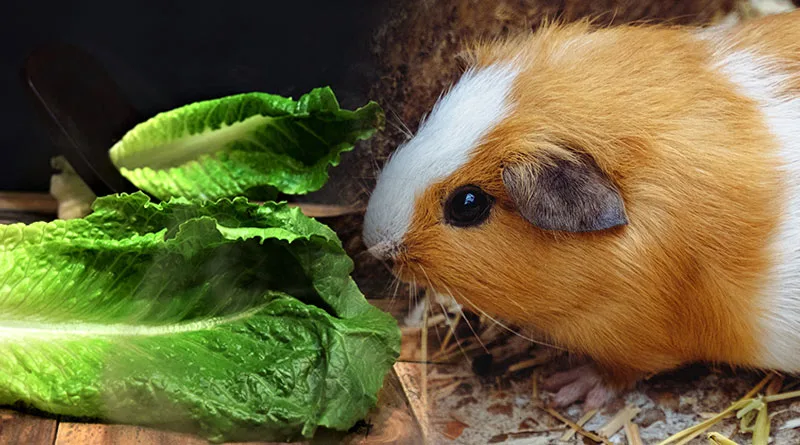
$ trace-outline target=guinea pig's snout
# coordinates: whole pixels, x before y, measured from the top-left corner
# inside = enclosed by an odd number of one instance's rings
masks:
[[[387,240],[385,241],[378,242],[368,247],[367,251],[376,258],[380,260],[387,261],[392,260],[398,251],[398,246],[394,243]]]
[[[407,230],[407,223],[410,218],[405,215],[410,208],[406,198],[394,196],[397,191],[402,189],[389,187],[386,181],[386,176],[382,173],[383,180],[379,180],[373,193],[368,203],[364,218],[362,230],[362,240],[368,251],[372,256],[382,261],[395,263],[404,249],[404,237]]]
[[[385,216],[393,214],[389,212],[381,212],[380,202],[376,203],[373,196],[368,206],[365,216],[362,232],[362,238],[368,252],[374,257],[380,260],[385,261],[393,260],[399,251],[401,241],[394,231],[390,228],[391,224],[387,224]]]

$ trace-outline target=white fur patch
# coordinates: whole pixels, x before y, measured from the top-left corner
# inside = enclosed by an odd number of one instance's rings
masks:
[[[477,70],[468,70],[451,90],[437,103],[414,137],[395,151],[384,167],[378,178],[377,184],[369,202],[364,223],[363,240],[372,253],[379,257],[388,257],[401,243],[412,218],[417,197],[432,184],[449,176],[466,163],[471,152],[486,134],[506,117],[512,110],[507,98],[518,72],[512,64],[500,64]]]
[[[762,299],[766,315],[760,322],[762,330],[761,353],[756,365],[789,372],[800,372],[800,98],[783,96],[779,93],[790,76],[768,59],[749,52],[733,52],[721,61],[719,68],[739,86],[742,93],[758,102],[768,127],[779,143],[779,154],[786,183],[787,196],[778,233],[772,243],[773,254],[777,261],[770,275],[770,280]]]

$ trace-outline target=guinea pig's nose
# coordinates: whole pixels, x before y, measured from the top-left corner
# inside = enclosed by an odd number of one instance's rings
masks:
[[[380,260],[387,261],[392,260],[394,256],[398,249],[396,245],[389,241],[383,241],[375,244],[368,248],[367,251],[376,258]]]

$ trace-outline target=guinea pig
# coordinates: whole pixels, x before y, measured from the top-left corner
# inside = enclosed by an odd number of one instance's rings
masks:
[[[477,44],[469,51],[467,68],[460,79],[442,95],[412,138],[395,150],[380,172],[365,215],[362,238],[371,254],[393,263],[395,275],[451,296],[467,308],[533,331],[549,342],[592,359],[592,366],[552,377],[557,405],[582,400],[597,407],[644,377],[696,361],[789,372],[800,372],[800,11],[723,27],[692,28],[658,25],[633,25],[597,28],[586,22],[548,25],[526,35]]]

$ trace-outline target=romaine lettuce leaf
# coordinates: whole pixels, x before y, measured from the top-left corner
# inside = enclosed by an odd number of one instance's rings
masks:
[[[195,103],[160,114],[136,126],[111,148],[110,157],[121,173],[139,188],[161,199],[176,197],[211,200],[242,195],[268,200],[278,193],[299,194],[317,190],[326,183],[328,167],[338,165],[341,153],[352,149],[356,141],[371,137],[375,131],[383,126],[384,116],[379,106],[372,102],[355,111],[341,109],[330,88],[318,88],[301,97],[298,101],[265,93],[248,93]]]
[[[213,441],[286,440],[311,436],[318,426],[347,430],[376,403],[376,395],[399,352],[399,331],[393,318],[367,303],[349,276],[353,266],[331,229],[282,204],[254,205],[241,198],[196,204],[180,198],[155,205],[139,193],[98,198],[92,214],[83,219],[0,226],[0,405],[21,405],[61,415],[143,425],[198,433]]]

